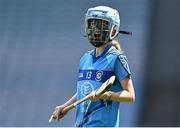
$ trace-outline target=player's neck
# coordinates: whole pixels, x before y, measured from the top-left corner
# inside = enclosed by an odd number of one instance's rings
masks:
[[[104,45],[97,48],[96,49],[96,57],[97,57],[103,52],[107,45],[107,44]]]

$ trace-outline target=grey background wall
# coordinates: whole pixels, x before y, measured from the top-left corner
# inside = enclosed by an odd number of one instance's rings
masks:
[[[120,126],[143,126],[166,125],[177,126],[180,115],[177,114],[178,110],[178,93],[176,93],[178,86],[179,60],[177,55],[179,54],[178,44],[179,40],[179,23],[178,8],[180,4],[179,0],[165,1],[159,0],[155,1],[145,0],[115,0],[103,1],[97,0],[93,1],[85,0],[65,0],[0,0],[0,126],[73,126],[75,119],[75,110],[70,111],[67,116],[59,122],[55,122],[51,124],[48,123],[48,119],[56,105],[62,104],[70,98],[76,91],[76,84],[79,60],[83,53],[93,48],[84,37],[84,17],[85,13],[89,7],[93,7],[99,5],[106,5],[115,8],[120,12],[121,18],[121,30],[128,30],[133,32],[133,36],[127,36],[121,35],[117,37],[121,44],[128,58],[132,73],[136,94],[136,102],[133,104],[126,104],[122,103],[120,107],[121,119]],[[167,120],[158,118],[158,113],[161,112],[159,116],[164,113],[166,113],[166,109],[161,110],[163,104],[169,110],[174,109],[168,119],[171,124],[162,123]],[[170,100],[171,101],[164,100],[164,96]],[[168,52],[167,57],[163,56]],[[167,61],[171,61],[171,63],[165,63]],[[168,80],[169,76],[173,79]],[[169,64],[172,69],[168,68]],[[168,33],[171,29],[172,33]],[[157,110],[156,106],[160,106]],[[173,56],[174,51],[176,56]]]
[[[178,13],[180,10],[180,0],[158,0],[153,2],[153,10],[152,8],[153,13],[151,23],[151,33],[149,43],[149,60],[146,76],[147,78],[145,83],[146,87],[145,91],[145,98],[143,102],[143,105],[141,121],[142,126],[180,126],[180,97],[179,90],[180,92],[180,81],[179,77],[180,69],[179,67],[180,63],[179,54],[180,56],[180,49],[179,51],[180,45],[180,16]]]

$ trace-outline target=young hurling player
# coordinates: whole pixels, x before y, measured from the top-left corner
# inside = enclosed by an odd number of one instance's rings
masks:
[[[84,54],[80,61],[79,70],[79,74],[77,84],[77,93],[68,101],[64,104],[56,107],[53,115],[54,119],[59,119],[63,117],[68,113],[62,111],[65,107],[71,104],[89,94],[91,95],[90,100],[84,102],[77,106],[76,118],[76,122],[75,126],[79,127],[98,126],[108,126],[110,127],[119,126],[119,106],[120,102],[135,102],[135,94],[132,81],[130,72],[126,57],[120,50],[120,45],[113,40],[119,32],[120,20],[119,14],[116,10],[109,7],[103,6],[98,6],[93,8],[88,9],[85,18],[85,31],[89,41],[95,48],[92,50]],[[95,90],[100,87],[102,83],[104,83],[107,79],[111,77],[112,75],[116,75],[116,80],[112,86],[107,89],[109,90],[102,95],[103,96],[97,97],[95,94]]]

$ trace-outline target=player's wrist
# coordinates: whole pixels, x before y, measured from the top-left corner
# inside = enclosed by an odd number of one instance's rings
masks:
[[[110,92],[109,90],[106,95],[107,95],[107,100],[111,100],[112,94],[111,90]]]
[[[64,108],[70,105],[72,103],[69,102],[67,102],[62,105],[63,107]]]

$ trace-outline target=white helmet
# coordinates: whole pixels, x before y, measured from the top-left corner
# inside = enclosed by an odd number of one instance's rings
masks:
[[[93,46],[98,47],[99,47],[105,44],[111,40],[115,38],[115,37],[119,32],[120,21],[120,17],[118,11],[109,7],[105,6],[96,6],[98,7],[90,8],[89,8],[85,16],[85,32],[88,38],[88,39]]]

